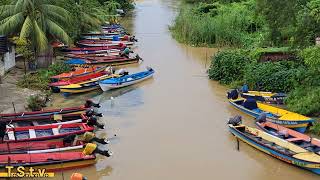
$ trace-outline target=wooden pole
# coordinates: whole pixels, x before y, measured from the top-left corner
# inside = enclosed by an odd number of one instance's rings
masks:
[[[237,150],[240,151],[240,145],[238,137],[237,139],[236,137],[237,141]]]

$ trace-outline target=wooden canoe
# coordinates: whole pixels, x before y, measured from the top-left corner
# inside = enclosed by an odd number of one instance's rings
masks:
[[[265,113],[267,117],[267,121],[269,121],[290,128],[294,129],[300,132],[305,132],[307,129],[315,120],[311,118],[292,112],[276,107],[269,105],[257,102],[253,99],[246,99],[241,98],[234,100],[229,98],[229,102],[232,106],[245,113],[256,118],[257,118],[263,113]]]
[[[92,100],[87,100],[85,104],[81,106],[77,107],[64,108],[56,109],[49,109],[40,111],[26,112],[12,113],[4,114],[0,114],[0,119],[5,119],[10,118],[8,119],[19,118],[23,118],[39,116],[47,116],[55,114],[81,114],[88,110],[92,107],[100,107],[99,104],[96,104],[91,101]]]
[[[89,126],[85,123],[74,123],[72,124],[51,125],[41,126],[31,126],[12,128],[7,128],[7,133],[4,138],[3,141],[4,143],[19,142],[35,141],[52,140],[67,137],[65,136],[73,135],[82,134],[89,131],[93,131],[94,129],[95,128]]]
[[[229,131],[237,138],[257,149],[271,156],[289,164],[311,171],[317,174],[320,174],[320,156],[313,152],[311,152],[288,141],[284,140],[258,129],[243,125],[235,125],[229,124]]]

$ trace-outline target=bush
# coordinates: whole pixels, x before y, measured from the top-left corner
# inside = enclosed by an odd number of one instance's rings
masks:
[[[235,81],[239,81],[243,79],[244,72],[244,68],[243,67],[248,63],[250,63],[250,59],[245,55],[244,51],[236,50],[226,50],[228,51],[223,51],[218,53],[213,57],[211,65],[209,71],[208,71],[210,79],[217,80],[221,83],[225,84],[229,84]]]
[[[319,112],[320,106],[320,87],[300,87],[290,92],[285,102],[286,102],[288,109],[295,112],[305,115],[314,116],[316,116],[320,115],[320,110]]]
[[[288,92],[301,82],[301,74],[304,70],[304,67],[300,66],[297,63],[284,61],[282,62],[278,62],[254,63],[247,65],[244,75],[244,80],[251,88],[265,91],[282,92]],[[261,89],[259,89],[257,83],[259,83]]]
[[[66,72],[71,71],[71,67],[61,62],[59,62],[49,66],[48,70],[45,69],[41,69],[35,72],[24,75],[23,78],[18,81],[17,85],[20,87],[32,89],[37,90],[41,90],[46,91],[44,90],[49,90],[49,86],[48,85],[50,82],[50,77]]]
[[[71,71],[71,67],[63,62],[59,61],[60,62],[57,62],[49,66],[48,71],[54,75],[52,76],[56,75],[66,72],[67,72]]]
[[[319,68],[320,62],[320,47],[318,46],[313,46],[315,47],[310,47],[305,49],[300,52],[300,55],[304,61],[307,65],[313,68]]]
[[[46,106],[46,98],[43,97],[39,95],[31,95],[33,96],[29,96],[27,100],[28,106],[29,109],[33,111],[39,111],[44,107]]]
[[[317,122],[312,126],[310,127],[310,131],[311,133],[319,136],[320,134],[320,123],[318,122]]]

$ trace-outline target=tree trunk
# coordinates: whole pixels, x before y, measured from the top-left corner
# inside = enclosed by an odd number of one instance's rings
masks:
[[[39,54],[36,61],[37,63],[37,68],[45,68],[49,67],[52,63],[53,57],[53,49],[50,45],[48,48],[49,49],[44,52]]]

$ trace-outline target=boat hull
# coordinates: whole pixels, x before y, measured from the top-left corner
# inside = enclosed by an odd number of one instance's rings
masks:
[[[284,120],[280,120],[275,118],[267,117],[267,120],[273,123],[281,125],[285,127],[293,129],[299,132],[300,132],[304,133],[312,122],[310,121],[302,121],[298,120],[294,121]],[[232,106],[241,111],[255,118],[257,118],[262,114],[245,108],[244,107],[237,104],[231,100],[229,100],[229,102]]]
[[[299,160],[297,159],[275,151],[269,148],[258,143],[244,135],[230,125],[229,126],[229,131],[237,138],[249,145],[269,155],[282,161],[293,165],[299,167],[313,172],[317,174],[320,174],[320,165],[316,163],[313,163],[306,161]]]
[[[108,90],[120,88],[132,85],[140,82],[150,78],[153,77],[153,74],[150,75],[135,81],[127,82],[129,83],[117,84],[107,84],[99,83],[100,86],[103,91],[108,91]]]

